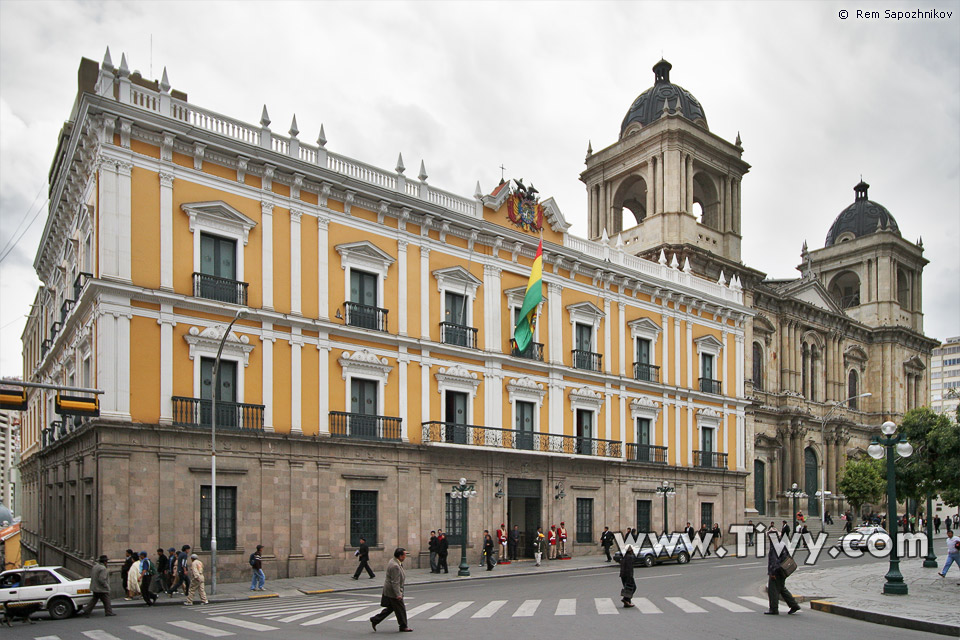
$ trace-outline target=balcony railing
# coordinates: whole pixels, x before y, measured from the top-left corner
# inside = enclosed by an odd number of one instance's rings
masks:
[[[402,418],[334,411],[330,411],[329,417],[330,436],[370,440],[395,441],[401,440],[401,430]]]
[[[599,372],[601,369],[602,355],[594,352],[579,350],[572,350],[573,362],[573,366],[578,369]]]
[[[247,306],[247,283],[202,273],[194,272],[193,277],[194,288],[193,292],[194,296],[227,303]]]
[[[538,432],[431,421],[422,424],[422,443],[449,443],[483,447],[501,448],[563,454],[574,454],[613,458],[621,458],[622,454],[621,442],[610,440]]]
[[[381,308],[362,304],[354,302],[345,302],[346,317],[344,322],[349,326],[351,326],[385,332],[387,331],[388,310]]]
[[[513,357],[517,357],[539,361],[543,361],[544,356],[543,351],[544,346],[542,343],[530,342],[525,350],[521,351],[518,348],[516,340],[511,339],[511,354]]]
[[[700,451],[694,450],[694,466],[706,468],[716,468],[720,469],[727,468],[727,458],[728,454],[724,453],[709,451]]]
[[[60,322],[63,323],[75,304],[75,300],[69,299],[65,299],[61,305],[60,314]]]
[[[73,285],[74,291],[74,299],[79,300],[82,291],[87,282],[93,278],[93,274],[86,272],[79,272],[76,277]]]
[[[635,363],[634,368],[634,378],[637,380],[652,382],[659,382],[659,371],[661,367],[645,363]]]
[[[627,460],[647,463],[662,464],[667,464],[667,446],[661,446],[631,443],[627,443]]]
[[[722,385],[720,381],[707,378],[699,378],[699,388],[701,392],[718,395],[722,395]]]
[[[463,325],[446,322],[440,322],[441,334],[441,342],[445,344],[457,345],[469,348],[476,348],[478,329]]]
[[[47,353],[52,346],[53,340],[49,338],[42,340],[41,347],[41,358],[45,357]]]
[[[50,333],[51,333],[50,339],[52,344],[62,327],[62,323],[58,321],[52,324]]]
[[[257,430],[262,431],[264,427],[264,405],[227,402],[217,400],[216,410],[217,418],[216,423],[217,429]],[[198,428],[209,428],[211,424],[212,412],[212,401],[208,399],[202,399],[187,397],[172,397],[174,425]]]

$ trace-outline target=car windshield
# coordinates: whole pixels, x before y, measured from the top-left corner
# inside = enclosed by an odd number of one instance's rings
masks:
[[[876,527],[858,527],[856,530],[857,533],[866,534],[871,534],[875,532],[876,531]]]
[[[59,567],[55,569],[58,574],[64,578],[69,581],[81,580],[84,577],[80,575],[71,570],[64,567]]]

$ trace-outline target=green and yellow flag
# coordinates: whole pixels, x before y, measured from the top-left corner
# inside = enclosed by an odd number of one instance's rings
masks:
[[[532,341],[536,320],[537,307],[542,300],[542,237],[538,247],[515,330],[514,337],[518,351],[524,352]]]

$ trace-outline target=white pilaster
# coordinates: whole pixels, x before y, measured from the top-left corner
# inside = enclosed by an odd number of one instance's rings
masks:
[[[485,389],[491,389],[492,399],[489,411],[485,416],[484,423],[492,427],[501,428],[513,428],[513,425],[503,425],[503,376],[502,371],[498,365],[489,370],[487,375],[484,379],[484,383]]]
[[[322,217],[318,217],[318,317],[321,319],[329,319],[329,298],[328,294],[329,280],[328,232],[329,218]],[[321,414],[321,424],[326,420],[326,416]]]
[[[699,441],[694,439],[694,407],[692,402],[688,402],[686,407],[687,423],[687,439],[688,445],[686,450],[687,458],[687,466],[693,466],[693,450],[701,448],[700,447]]]
[[[160,411],[159,424],[171,424],[173,416],[172,400],[173,380],[173,327],[177,325],[174,317],[172,305],[161,305],[158,321],[160,328],[160,380]]]
[[[681,345],[680,322],[679,317],[674,317],[674,342],[675,356],[674,361],[676,365],[674,376],[674,385],[678,387],[682,386],[681,379],[681,368],[680,364],[681,352]]]
[[[420,336],[422,340],[429,340],[430,334],[429,328],[431,316],[430,311],[429,272],[429,258],[430,248],[424,245],[420,245],[420,297],[421,301],[420,308]]]
[[[131,241],[132,189],[131,180],[133,164],[128,162],[118,162],[117,166],[118,176],[118,226],[117,230],[118,236],[118,275],[121,280],[130,281],[131,277],[131,258],[132,252]]]
[[[264,429],[267,431],[273,431],[273,399],[274,377],[273,346],[275,339],[273,331],[273,324],[269,322],[263,322],[261,339],[263,344],[263,354],[262,393],[264,408]]]
[[[663,333],[662,348],[662,354],[660,359],[661,371],[661,381],[665,384],[670,384],[669,348],[671,343],[670,340],[670,318],[665,312],[661,314],[661,325]]]
[[[107,308],[98,320],[97,345],[98,350],[97,367],[97,384],[106,391],[101,397],[101,415],[108,418],[130,420],[129,410],[130,402],[130,327],[131,313],[120,308]]]
[[[743,472],[746,468],[745,463],[746,454],[745,425],[745,416],[738,412],[736,419],[736,435],[737,469]]]
[[[263,201],[261,205],[262,215],[262,268],[263,308],[273,310],[273,303],[273,215],[273,204]]]
[[[322,332],[319,336],[317,344],[319,373],[318,380],[318,409],[319,431],[320,435],[329,435],[329,395],[330,391],[329,382],[329,364],[330,346],[327,333]]]
[[[551,378],[548,388],[548,417],[549,423],[547,429],[548,433],[559,434],[565,434],[565,415],[563,409],[563,403],[564,387],[561,375],[551,373]],[[516,428],[516,425],[510,425],[509,428]]]
[[[675,458],[675,464],[682,467],[685,456],[683,450],[681,447],[681,412],[682,406],[679,400],[674,404],[675,420],[675,439],[674,447],[676,451]]]
[[[610,299],[605,297],[603,307],[604,315],[603,319],[604,331],[604,365],[603,369],[605,373],[610,374],[612,370],[611,362],[612,340],[612,330],[610,320]]]
[[[562,285],[555,283],[548,283],[547,287],[548,291],[548,312],[550,332],[548,349],[549,353],[549,362],[559,364],[563,362],[562,341],[562,320],[563,308],[561,303],[562,289]]]
[[[290,209],[290,260],[291,314],[301,315],[302,311],[301,277],[302,273],[301,258],[301,223],[302,211],[295,209]]]
[[[628,421],[626,410],[626,399],[624,395],[625,388],[621,386],[619,397],[619,407],[620,423],[621,427],[618,440],[621,442],[621,451],[624,456],[626,452],[626,432],[628,429],[627,425],[632,424],[632,420]],[[651,427],[651,443],[655,445],[656,436],[654,423]]]
[[[160,232],[159,239],[160,261],[160,289],[173,290],[173,195],[174,173],[162,170],[159,174],[160,186]]]
[[[411,420],[408,413],[409,409],[408,394],[408,365],[409,359],[406,346],[401,346],[398,356],[399,396],[399,402],[398,411],[401,418],[401,440],[404,442],[409,442],[409,427]]]
[[[398,329],[399,335],[404,336],[408,335],[408,298],[407,294],[408,286],[407,261],[407,253],[408,241],[402,239],[398,241],[398,258],[397,262],[398,268]],[[403,384],[406,384],[405,374],[402,374]],[[401,402],[405,402],[405,398],[401,394]],[[403,364],[403,369],[406,370],[406,360]],[[406,415],[405,412],[401,412],[402,417]],[[406,425],[402,428],[406,431]]]
[[[500,352],[503,348],[501,310],[503,306],[501,299],[501,269],[493,265],[484,265],[484,331],[485,335],[484,348],[489,351]]]
[[[744,397],[745,392],[744,347],[744,336],[740,334],[735,335],[736,351],[736,397]],[[829,392],[825,389],[825,394]],[[826,383],[824,386],[827,387]]]
[[[727,379],[728,373],[727,369],[728,365],[727,355],[729,351],[728,344],[729,333],[725,330],[721,331],[722,351],[721,355],[722,365],[722,376],[715,376],[716,379],[722,380],[722,391],[729,395],[734,395],[737,388],[738,379],[735,375],[735,380],[731,381]],[[739,349],[736,354],[739,358]]]
[[[430,367],[427,362],[429,358],[429,352],[425,351],[421,353],[421,422],[426,422],[431,421],[431,417],[429,397],[430,381],[429,375],[430,371]]]
[[[98,201],[99,211],[99,254],[100,275],[104,277],[119,277],[118,252],[119,230],[118,209],[117,162],[110,160],[104,160],[100,168]]]
[[[618,327],[619,357],[619,376],[626,376],[626,326],[625,313],[626,305],[623,301],[618,303],[619,317]],[[621,416],[623,414],[621,407]]]
[[[291,433],[302,433],[302,387],[301,383],[302,377],[302,355],[303,341],[302,332],[299,327],[292,327],[291,332],[291,369],[290,373],[291,413]]]
[[[687,388],[694,389],[693,382],[693,346],[692,331],[693,327],[689,317],[689,315],[685,321],[686,327],[686,352]]]

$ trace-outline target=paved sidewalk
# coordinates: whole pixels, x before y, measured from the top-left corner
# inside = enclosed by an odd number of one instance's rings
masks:
[[[826,569],[802,568],[789,578],[787,584],[794,595],[812,601],[810,608],[887,625],[933,632],[960,637],[960,572],[953,568],[947,578],[940,578],[938,572],[943,564],[943,558],[938,558],[939,568],[923,568],[921,559],[909,559],[900,563],[900,570],[908,587],[908,595],[884,595],[882,591],[889,563],[869,562],[861,566],[848,566]]]

